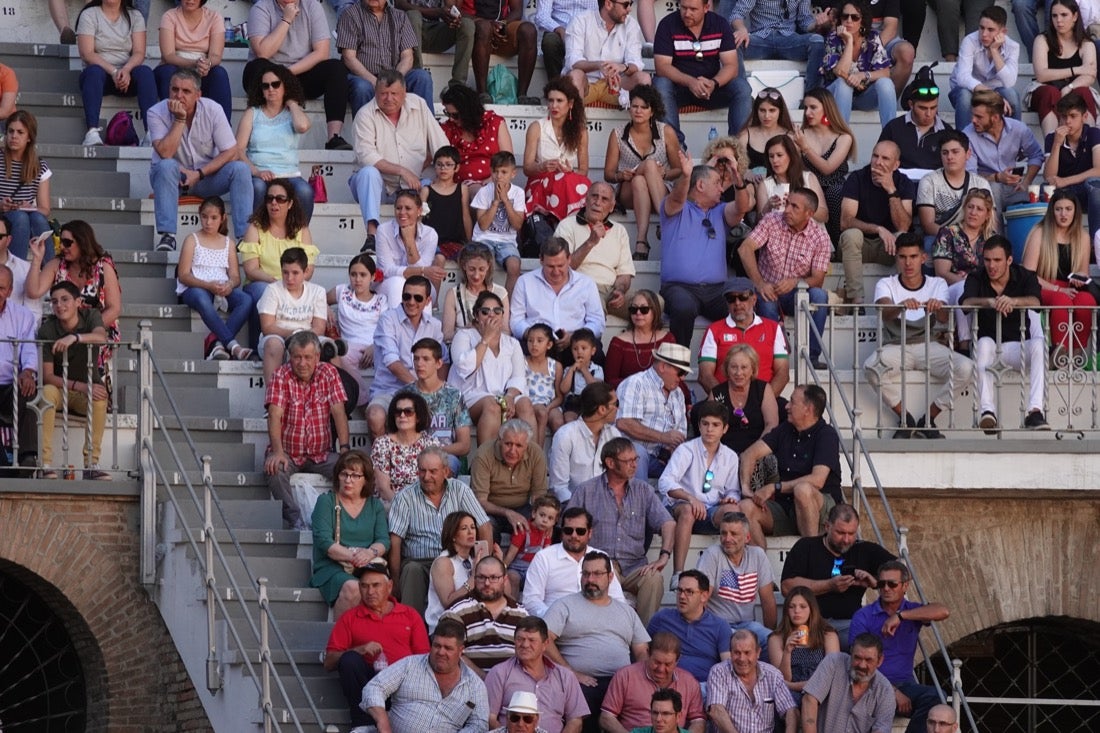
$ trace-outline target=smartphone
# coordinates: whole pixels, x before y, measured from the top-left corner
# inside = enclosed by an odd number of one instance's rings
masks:
[[[488,556],[488,542],[484,540],[479,540],[475,542],[474,552],[475,556]]]
[[[845,575],[854,576],[856,568],[851,564],[847,563],[842,565],[841,570],[841,574]]]
[[[1085,285],[1091,284],[1092,280],[1087,274],[1075,273],[1071,273],[1067,278],[1072,281],[1078,282]]]
[[[1024,176],[1027,171],[1027,164],[1020,164],[1012,168],[1011,172],[1015,175],[1020,176]]]

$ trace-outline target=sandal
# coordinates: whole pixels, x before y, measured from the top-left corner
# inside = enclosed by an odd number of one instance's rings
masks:
[[[232,349],[232,359],[240,361],[247,361],[251,359],[253,355],[252,349],[238,345]]]
[[[651,248],[647,241],[641,240],[637,240],[635,245],[642,245],[644,248],[644,252],[636,248],[632,255],[634,261],[648,261]]]

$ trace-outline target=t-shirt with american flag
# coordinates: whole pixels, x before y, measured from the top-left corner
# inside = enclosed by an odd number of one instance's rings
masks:
[[[764,550],[754,546],[746,546],[740,563],[735,565],[724,552],[718,543],[706,549],[700,557],[696,568],[709,577],[713,590],[707,606],[719,617],[732,624],[754,619],[754,607],[758,597],[760,588],[774,584],[774,575]]]

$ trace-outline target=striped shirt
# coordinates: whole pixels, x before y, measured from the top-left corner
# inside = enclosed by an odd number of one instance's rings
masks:
[[[464,655],[481,670],[486,672],[496,665],[515,656],[515,628],[518,621],[528,615],[523,606],[510,598],[506,598],[506,605],[496,617],[484,603],[474,598],[467,597],[458,601],[448,608],[441,618],[451,618],[461,622],[466,629],[466,640]]]
[[[654,56],[671,56],[674,69],[690,76],[712,78],[718,74],[723,65],[719,57],[721,53],[736,52],[731,24],[716,13],[707,10],[698,37],[686,27],[679,12],[674,12],[664,17],[658,25],[654,40]]]
[[[39,160],[39,168],[37,176],[29,183],[22,183],[24,162],[15,160],[7,161],[5,151],[0,148],[0,200],[7,200],[27,206],[32,206],[36,204],[39,185],[52,176],[52,171],[44,160]],[[6,168],[9,163],[11,167],[10,174],[6,173]]]
[[[478,502],[469,486],[455,479],[447,479],[440,503],[438,508],[426,498],[418,481],[397,493],[389,510],[389,533],[402,539],[403,559],[432,560],[442,553],[441,539],[443,518],[454,511],[465,511],[473,516],[478,527],[490,520]]]
[[[731,663],[723,662],[713,667],[708,677],[707,688],[707,706],[720,705],[726,709],[738,733],[773,733],[777,716],[781,718],[796,706],[781,672],[770,664],[758,661],[756,674],[757,678],[751,696],[740,678],[734,674]]]
[[[360,2],[355,2],[339,15],[336,39],[338,50],[353,49],[359,62],[372,74],[377,75],[383,70],[396,68],[404,50],[416,47],[416,37],[405,12],[385,6],[381,20]]]
[[[444,698],[429,663],[429,654],[406,657],[391,665],[377,674],[363,690],[362,703],[364,707],[384,707],[388,698],[392,702],[388,713],[393,733],[482,733],[487,730],[489,715],[487,695],[484,684],[473,671],[464,665],[459,665],[461,676],[457,685]]]

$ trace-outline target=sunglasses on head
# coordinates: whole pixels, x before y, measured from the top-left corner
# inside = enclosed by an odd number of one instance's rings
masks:
[[[537,716],[532,714],[510,713],[509,714],[508,718],[510,722],[515,723],[522,721],[527,724],[530,724],[535,722]]]
[[[639,314],[648,315],[652,310],[649,305],[628,305],[628,311],[630,315]]]
[[[269,82],[261,82],[260,86],[263,91],[266,91],[270,89],[278,89],[282,87],[283,82],[280,80]]]
[[[778,100],[782,99],[781,93],[777,90],[773,88],[764,88],[756,96],[757,99],[765,99]]]
[[[502,315],[504,311],[503,307],[499,306],[494,307],[481,307],[478,311],[480,315],[484,316],[493,315]]]
[[[284,195],[265,195],[264,199],[266,203],[272,203],[285,204],[290,200],[288,196]]]
[[[421,303],[426,300],[426,296],[422,294],[416,293],[403,292],[401,296],[403,302],[416,301],[414,302]]]
[[[587,527],[562,527],[561,531],[563,535],[572,535],[583,536],[587,534],[589,530]]]
[[[731,304],[735,302],[747,302],[754,297],[754,293],[749,292],[747,293],[726,293],[724,296],[727,303]]]
[[[940,91],[938,86],[925,86],[914,89],[914,94],[921,96],[938,96]]]

